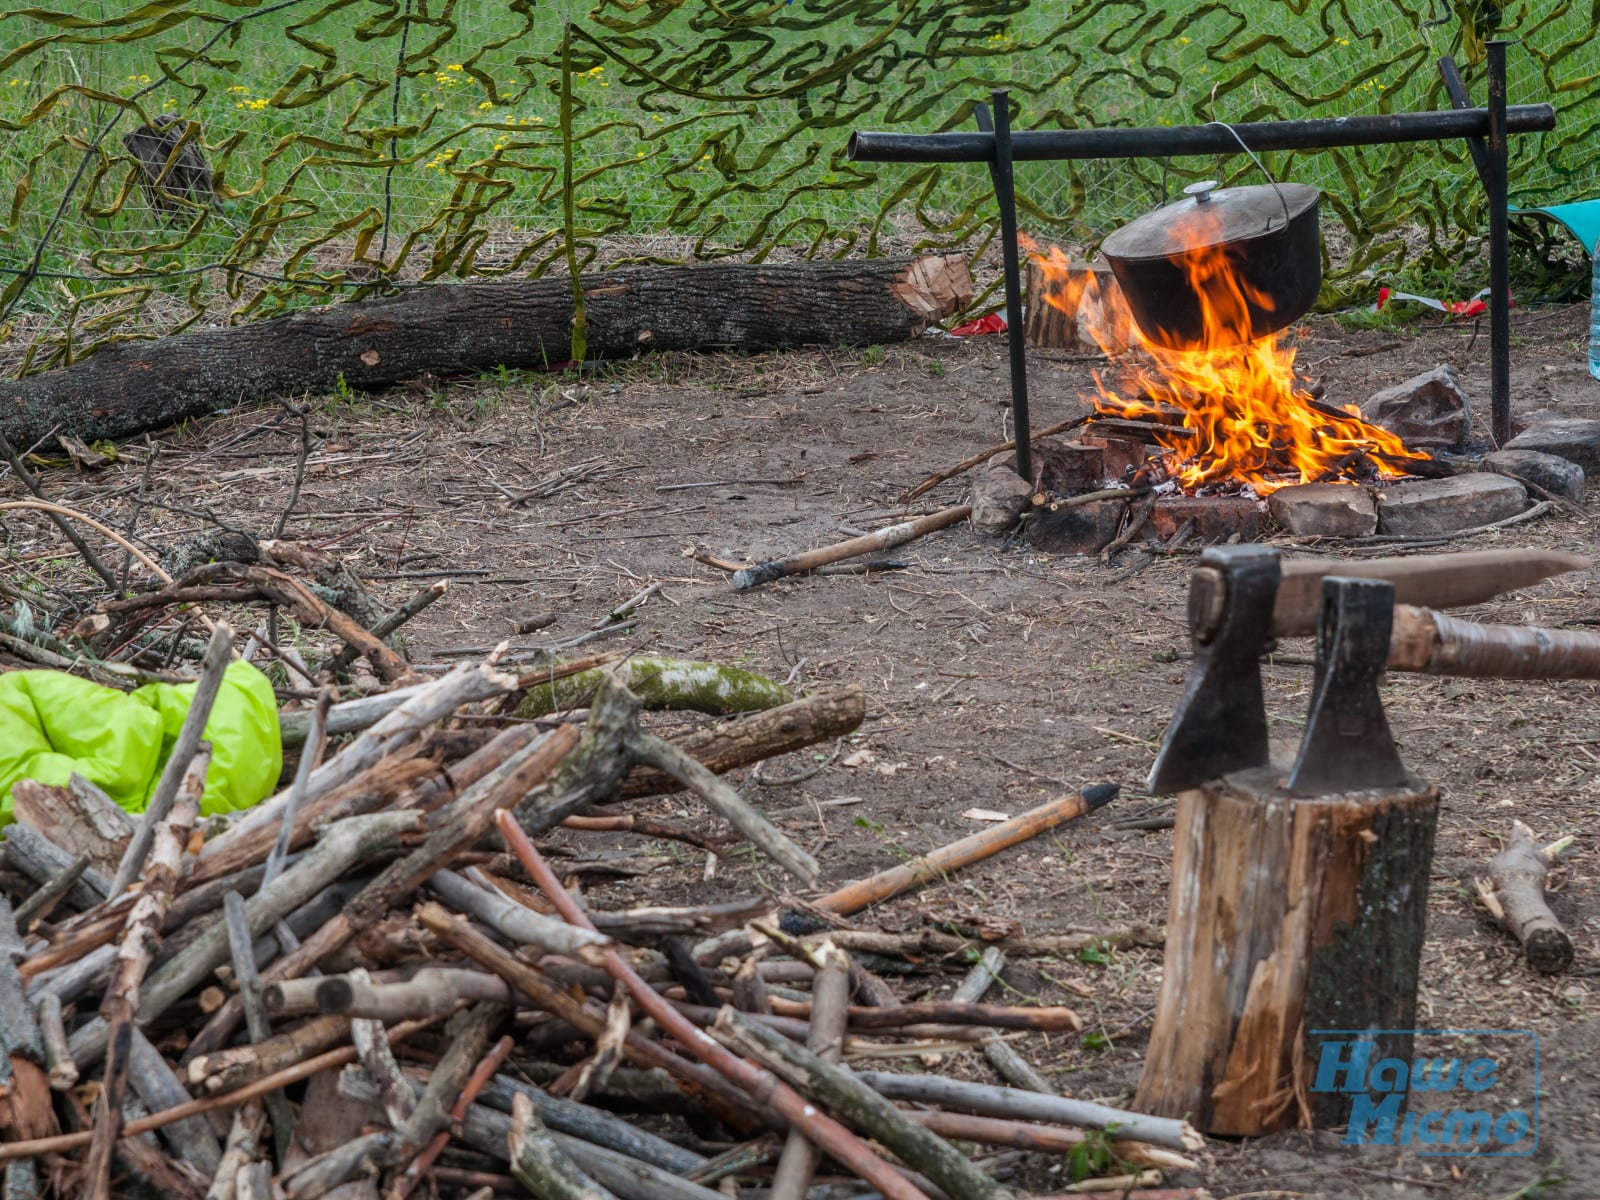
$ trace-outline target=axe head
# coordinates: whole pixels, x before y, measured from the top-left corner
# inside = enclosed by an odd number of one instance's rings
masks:
[[[1258,660],[1270,642],[1273,611],[1280,577],[1279,554],[1269,547],[1241,545],[1206,549],[1192,580],[1189,613],[1194,652],[1181,700],[1161,744],[1147,784],[1152,794],[1172,794],[1237,770],[1266,764],[1270,753]]]
[[[1327,577],[1323,581],[1315,682],[1300,749],[1287,785],[1293,795],[1306,796],[1402,786],[1409,779],[1395,746],[1378,694],[1378,683],[1388,657],[1393,620],[1395,585],[1385,579]]]

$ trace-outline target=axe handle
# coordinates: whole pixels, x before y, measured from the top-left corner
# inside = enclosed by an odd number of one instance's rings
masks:
[[[1391,669],[1452,676],[1536,679],[1600,679],[1600,634],[1554,630],[1539,627],[1472,623],[1424,608],[1397,604],[1387,666]]]

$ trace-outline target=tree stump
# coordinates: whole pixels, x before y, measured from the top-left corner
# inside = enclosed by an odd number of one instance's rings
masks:
[[[1153,1114],[1187,1118],[1207,1133],[1252,1137],[1291,1127],[1337,1128],[1348,1120],[1352,1094],[1310,1092],[1321,1047],[1316,1030],[1407,1031],[1414,1025],[1417,982],[1438,803],[1438,789],[1413,781],[1408,787],[1307,798],[1290,796],[1281,786],[1285,769],[1266,767],[1239,772],[1178,797],[1164,977],[1145,1067],[1133,1108]],[[1411,1060],[1411,1034],[1373,1031],[1374,1056]]]
[[[1028,262],[1026,288],[1028,300],[1024,328],[1026,343],[1039,348],[1066,350],[1101,350],[1109,354],[1121,354],[1127,349],[1131,315],[1110,267],[1102,263],[1074,263],[1054,252],[1047,262],[1031,256]]]

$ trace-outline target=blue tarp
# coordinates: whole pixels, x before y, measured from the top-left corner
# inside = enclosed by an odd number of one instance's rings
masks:
[[[1543,216],[1558,222],[1575,235],[1587,251],[1592,255],[1600,248],[1600,198],[1529,209],[1511,207],[1511,213]]]

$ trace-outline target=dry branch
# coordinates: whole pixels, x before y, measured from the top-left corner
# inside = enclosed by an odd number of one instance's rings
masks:
[[[1516,821],[1501,853],[1489,865],[1487,876],[1475,880],[1478,895],[1495,919],[1520,942],[1530,966],[1549,975],[1566,970],[1575,955],[1571,938],[1549,907],[1545,894],[1545,881],[1550,866],[1570,838],[1544,848],[1537,845],[1532,830],[1522,822]]]

